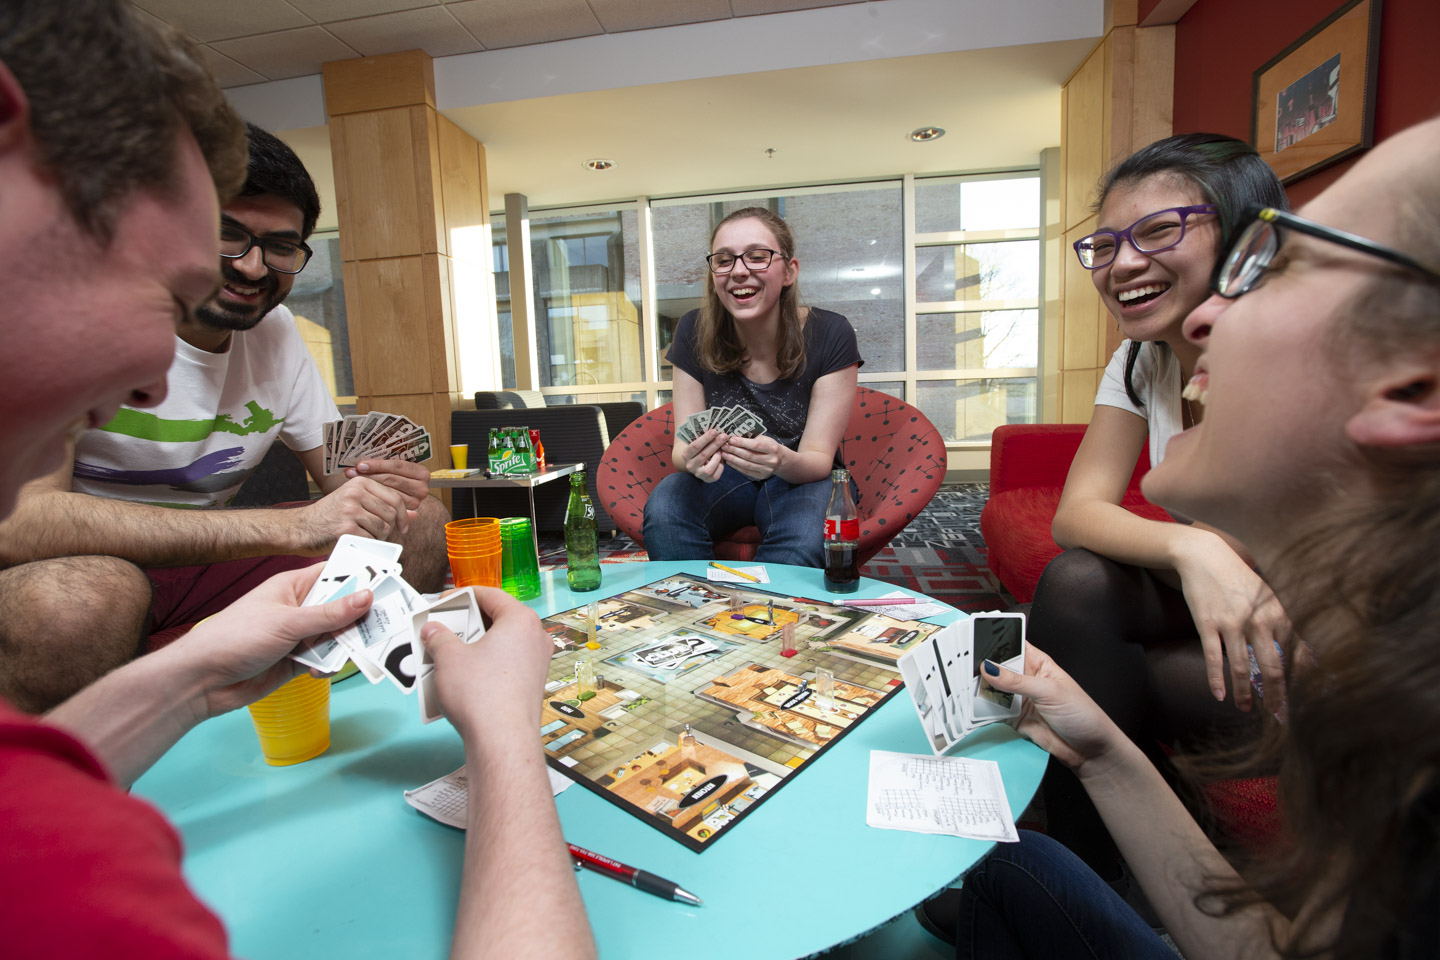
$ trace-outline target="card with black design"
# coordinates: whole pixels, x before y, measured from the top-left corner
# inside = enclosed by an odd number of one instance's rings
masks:
[[[947,752],[979,726],[1020,716],[1023,697],[992,688],[982,666],[986,659],[1015,672],[1024,672],[1025,662],[1024,615],[1016,613],[985,612],[951,624],[910,649],[897,663],[934,753],[938,756]]]

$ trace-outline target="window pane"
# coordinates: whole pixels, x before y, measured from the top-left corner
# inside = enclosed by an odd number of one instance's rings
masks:
[[[501,361],[501,381],[503,389],[515,389],[517,383],[514,358],[513,322],[510,303],[509,262],[505,216],[496,213],[492,218],[493,269],[496,294],[498,335]]]
[[[987,442],[994,428],[1005,423],[1027,423],[1036,421],[1036,378],[996,378],[988,379],[945,381],[922,381],[917,384],[917,404],[947,441],[972,441]]]
[[[904,385],[903,381],[873,381],[861,383],[860,386],[881,392],[902,400],[904,400]]]
[[[1038,310],[1007,310],[971,313],[917,314],[917,370],[940,370],[985,368],[1038,367]]]
[[[846,315],[855,329],[865,372],[904,370],[903,239],[900,185],[690,204],[656,205],[651,212],[655,247],[660,380],[673,377],[664,358],[680,315],[703,304],[709,235],[724,216],[746,206],[767,206],[785,219],[794,234],[799,264],[802,302]]]
[[[545,394],[545,401],[547,406],[569,405],[576,404],[593,404],[613,402],[632,401],[640,402],[643,406],[646,402],[646,396],[645,392],[627,393],[587,393],[565,394]]]
[[[334,397],[354,396],[354,389],[338,237],[333,235],[311,237],[308,242],[315,254],[296,279],[286,303],[295,316],[297,327]]]
[[[1039,296],[1039,240],[960,244],[916,247],[917,301],[921,303],[935,303],[948,301],[1035,298]]]
[[[536,334],[541,386],[586,386],[643,379],[640,359],[642,347],[637,218],[633,210],[532,217],[530,225],[536,312]]]
[[[1038,228],[1040,211],[1039,179],[1033,175],[1021,178],[990,180],[920,179],[916,181],[916,231],[921,233],[981,230]]]

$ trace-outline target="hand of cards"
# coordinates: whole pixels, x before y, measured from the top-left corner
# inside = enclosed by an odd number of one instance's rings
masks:
[[[328,475],[353,466],[366,459],[397,459],[419,462],[429,459],[432,454],[431,439],[426,429],[402,415],[373,411],[364,415],[352,415],[323,424],[324,465],[323,472]]]
[[[320,575],[301,605],[318,605],[369,588],[375,597],[367,616],[344,630],[307,641],[291,658],[323,673],[335,673],[350,659],[372,684],[387,678],[406,694],[418,691],[421,716],[426,724],[441,717],[434,681],[434,665],[419,638],[421,628],[431,619],[443,624],[468,643],[481,638],[485,629],[472,588],[465,588],[436,600],[420,594],[401,578],[400,545],[348,535],[341,536]]]
[[[987,659],[1015,672],[1025,671],[1025,617],[1018,613],[985,612],[951,624],[916,645],[897,662],[935,755],[943,755],[978,726],[1019,717],[1023,698],[991,687],[981,665]]]
[[[675,432],[676,437],[684,443],[691,443],[710,428],[729,435],[751,438],[767,433],[759,415],[741,406],[737,405],[728,407],[713,407],[692,415]]]

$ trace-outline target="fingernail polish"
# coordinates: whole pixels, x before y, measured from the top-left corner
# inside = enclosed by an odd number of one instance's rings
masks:
[[[999,676],[1000,672],[1000,667],[991,660],[987,659],[983,661],[984,672],[992,676]]]

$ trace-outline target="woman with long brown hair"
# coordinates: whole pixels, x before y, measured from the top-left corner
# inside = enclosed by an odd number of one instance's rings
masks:
[[[1032,646],[1023,676],[986,662],[993,686],[1027,697],[1017,729],[1075,771],[1159,915],[1186,957],[1431,957],[1440,952],[1440,581],[1440,172],[1440,120],[1432,120],[1386,141],[1295,217],[1272,207],[1250,208],[1211,279],[1214,295],[1186,318],[1185,336],[1203,350],[1189,382],[1206,406],[1203,421],[1172,438],[1165,459],[1143,481],[1146,496],[1238,537],[1253,553],[1295,627],[1283,633],[1288,718],[1241,758],[1247,767],[1278,770],[1286,833],[1267,856],[1238,873],[1210,842],[1142,752],[1047,654]],[[1137,915],[1063,847],[1028,832],[1017,845],[1003,845],[964,880],[958,931],[960,956],[1173,956]]]
[[[727,215],[712,232],[704,307],[680,318],[667,358],[674,368],[674,416],[677,427],[707,408],[740,408],[746,413],[685,440],[678,429],[671,456],[677,471],[660,481],[646,502],[643,535],[648,554],[653,560],[710,559],[716,539],[753,524],[762,534],[756,560],[823,567],[822,526],[837,449],[853,407],[860,358],[853,329],[843,315],[801,305],[798,286],[800,264],[788,224],[770,209],[749,206]]]

